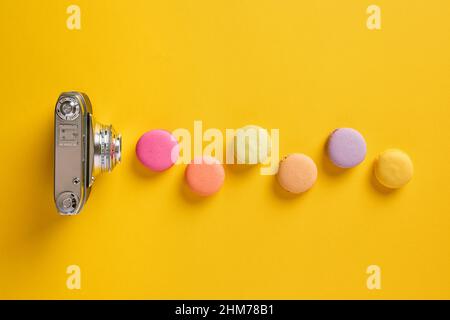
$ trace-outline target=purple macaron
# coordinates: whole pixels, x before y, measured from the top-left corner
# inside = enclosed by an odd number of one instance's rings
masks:
[[[328,140],[327,149],[329,159],[337,166],[343,168],[351,168],[356,166],[362,162],[365,158],[367,149],[365,139],[357,130],[350,128],[340,128],[333,131]]]

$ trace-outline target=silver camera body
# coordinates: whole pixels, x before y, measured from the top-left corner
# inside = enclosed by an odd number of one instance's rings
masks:
[[[96,121],[93,116],[91,103],[87,95],[80,92],[65,92],[60,95],[56,104],[54,119],[54,199],[58,212],[63,215],[74,215],[80,212],[88,198],[95,179],[101,172],[110,172],[121,159],[121,147],[122,141],[121,136],[117,134],[111,125],[104,125]]]

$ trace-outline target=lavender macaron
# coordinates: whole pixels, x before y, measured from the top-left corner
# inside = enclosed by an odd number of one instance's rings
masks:
[[[341,168],[351,168],[356,166],[362,162],[365,158],[367,149],[365,139],[357,130],[350,128],[340,128],[333,131],[328,140],[327,148],[328,156],[333,164]]]

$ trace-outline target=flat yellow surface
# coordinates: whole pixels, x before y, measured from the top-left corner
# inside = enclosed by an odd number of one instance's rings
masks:
[[[0,210],[0,298],[445,298],[450,298],[450,147],[450,2],[446,0],[376,0],[382,11],[382,30],[368,30],[366,9],[373,1],[270,1],[266,0],[126,1],[38,1],[0,1],[0,69],[1,111],[0,124],[2,176]],[[251,124],[280,129],[280,153],[305,152],[316,161],[320,173],[316,186],[306,194],[291,198],[280,190],[273,176],[260,176],[258,168],[243,170],[228,168],[224,188],[216,196],[200,201],[185,191],[182,164],[162,174],[151,174],[137,162],[133,149],[141,133],[154,128],[193,128],[193,120],[202,120],[205,128],[227,129]],[[90,96],[98,121],[113,124],[124,136],[124,161],[110,174],[100,177],[82,214],[75,217],[58,217],[53,202],[53,111],[59,92],[79,89]],[[368,142],[368,156],[360,167],[338,173],[327,164],[323,150],[328,133],[341,125],[357,128]],[[407,187],[386,195],[372,183],[372,161],[379,152],[394,147],[407,151],[415,164],[415,176]],[[81,267],[82,290],[66,289],[66,267],[75,264]],[[68,30],[66,8],[73,2],[81,7],[81,30]],[[368,290],[366,267],[378,264],[382,273],[382,290]]]

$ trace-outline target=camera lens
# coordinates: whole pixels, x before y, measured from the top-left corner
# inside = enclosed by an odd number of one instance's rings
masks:
[[[94,129],[94,172],[105,172],[112,171],[116,165],[121,162],[121,154],[122,140],[121,135],[117,134],[113,127],[110,125],[105,125],[95,122]]]

